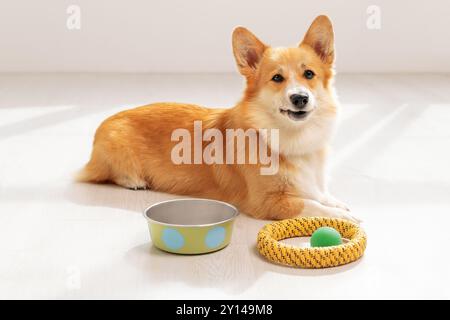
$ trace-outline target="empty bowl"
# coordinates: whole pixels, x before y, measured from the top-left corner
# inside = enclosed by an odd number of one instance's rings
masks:
[[[229,244],[231,238],[233,223],[238,214],[238,210],[233,206],[227,203],[219,201],[206,199],[176,199],[158,203],[151,206],[145,210],[144,215],[148,222],[150,234],[153,244],[158,248],[168,252],[180,254],[199,254],[211,252],[219,250],[225,247]]]

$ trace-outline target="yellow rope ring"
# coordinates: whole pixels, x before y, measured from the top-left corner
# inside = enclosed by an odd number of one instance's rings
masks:
[[[258,234],[257,241],[258,250],[264,257],[274,262],[291,266],[305,268],[321,268],[334,267],[352,262],[360,258],[363,254],[366,247],[367,238],[365,232],[356,224],[346,220],[336,218],[314,217],[305,217],[278,221],[268,224],[262,228]],[[311,236],[314,231],[319,228],[326,226],[336,229],[347,242],[337,246],[306,248],[298,247],[279,242],[279,240],[295,237]]]

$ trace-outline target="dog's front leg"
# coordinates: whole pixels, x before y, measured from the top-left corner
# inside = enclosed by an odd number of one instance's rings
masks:
[[[320,151],[317,155],[316,168],[316,178],[318,190],[320,191],[320,195],[318,201],[322,204],[326,206],[338,208],[345,210],[350,211],[347,205],[343,202],[337,199],[331,195],[328,189],[328,180],[326,166],[327,154],[327,150],[325,149]]]

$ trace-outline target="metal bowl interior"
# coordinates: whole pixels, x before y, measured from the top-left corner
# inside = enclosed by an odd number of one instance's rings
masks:
[[[173,226],[206,226],[226,222],[235,218],[238,214],[238,210],[233,206],[227,203],[219,201],[206,199],[176,199],[158,203],[151,206],[145,210],[144,215],[148,220],[161,224]]]

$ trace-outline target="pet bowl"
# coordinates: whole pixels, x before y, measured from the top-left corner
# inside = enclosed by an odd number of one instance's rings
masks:
[[[155,246],[160,249],[169,252],[181,254],[199,254],[211,252],[219,250],[225,247],[229,244],[231,238],[233,222],[238,214],[238,210],[233,206],[227,203],[219,201],[204,199],[177,199],[161,202],[153,205],[145,210],[144,215],[147,220],[152,241]]]

